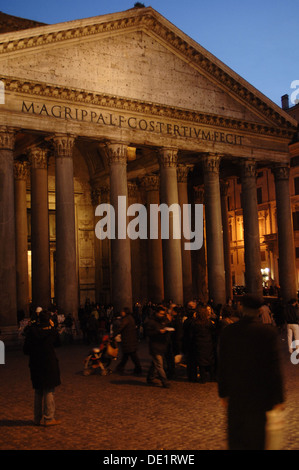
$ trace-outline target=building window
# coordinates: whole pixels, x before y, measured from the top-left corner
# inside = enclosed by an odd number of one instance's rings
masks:
[[[294,180],[295,195],[299,195],[299,177],[295,177]]]
[[[299,212],[297,211],[295,212],[293,212],[293,230],[295,231],[299,230]]]

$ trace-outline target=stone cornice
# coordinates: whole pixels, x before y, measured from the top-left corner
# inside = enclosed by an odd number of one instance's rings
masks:
[[[141,14],[135,10],[116,15],[107,15],[105,21],[105,17],[94,19],[94,23],[84,22],[72,22],[56,26],[61,29],[56,29],[47,27],[30,30],[27,34],[13,36],[9,35],[0,37],[0,56],[6,53],[21,52],[43,46],[60,44],[64,41],[77,40],[92,38],[99,34],[109,34],[132,29],[144,30],[169,47],[184,60],[202,73],[212,81],[235,97],[244,104],[249,107],[269,122],[281,127],[292,128],[292,119],[284,116],[282,111],[273,103],[239,77],[231,70],[206,51],[198,44],[183,33],[151,8],[144,8]]]
[[[30,97],[32,100],[35,97],[40,98],[61,100],[68,103],[72,102],[78,105],[87,105],[98,106],[102,108],[113,109],[126,112],[139,113],[150,115],[164,119],[173,119],[186,122],[191,122],[195,125],[201,125],[217,127],[246,133],[263,135],[273,137],[284,138],[291,140],[296,132],[295,127],[276,127],[235,118],[231,118],[214,114],[202,113],[191,110],[150,102],[118,96],[101,93],[97,93],[74,88],[69,88],[64,86],[50,85],[46,83],[19,79],[4,76],[0,76],[0,80],[4,82],[6,92],[17,93]]]

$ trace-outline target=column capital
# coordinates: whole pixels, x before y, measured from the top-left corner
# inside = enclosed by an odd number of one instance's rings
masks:
[[[204,172],[209,173],[219,173],[221,157],[219,154],[209,153],[211,154],[207,154],[203,155],[201,160],[203,165]]]
[[[14,164],[14,178],[19,181],[21,180],[26,181],[28,176],[29,176],[29,162],[25,161],[15,161]]]
[[[48,154],[46,149],[38,147],[32,147],[28,149],[28,157],[32,168],[35,169],[47,169],[48,161]]]
[[[177,167],[178,159],[178,149],[174,148],[162,148],[160,149],[159,150],[159,155],[158,157],[160,166],[163,168],[167,168],[171,167],[175,168]]]
[[[93,185],[91,191],[91,200],[93,205],[96,206],[101,203],[103,202],[107,202],[109,198],[110,189],[108,185],[106,186]]]
[[[229,184],[228,181],[224,180],[221,179],[220,182],[220,193],[222,197],[227,197]]]
[[[16,129],[5,126],[0,126],[0,150],[14,150],[15,142],[15,137]]]
[[[178,183],[187,183],[188,177],[188,175],[190,171],[193,167],[192,165],[186,165],[182,164],[177,166],[177,173]]]
[[[203,204],[204,202],[204,187],[202,186],[194,186],[193,191],[194,189],[194,195],[195,203]]]
[[[289,178],[290,168],[288,164],[277,164],[272,167],[272,173],[274,174],[275,180],[288,180]]]
[[[160,179],[158,175],[147,175],[143,177],[141,181],[142,188],[146,190],[144,191],[159,191],[160,183]]]
[[[117,164],[126,165],[127,163],[127,151],[128,145],[122,142],[108,142],[107,141],[106,146],[108,157],[108,162],[110,167],[113,164]]]
[[[55,134],[55,135],[51,137],[52,143],[53,141],[56,157],[63,158],[72,158],[73,154],[73,150],[75,142],[75,138],[77,138],[73,135],[67,134]]]
[[[251,178],[256,178],[256,161],[253,159],[246,159],[241,162],[241,177],[246,178],[250,177]]]
[[[128,181],[128,197],[132,197],[132,198],[137,196],[138,194],[138,186],[136,182]]]

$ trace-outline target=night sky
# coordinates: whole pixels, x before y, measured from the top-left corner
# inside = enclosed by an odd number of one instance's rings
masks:
[[[299,58],[299,29],[298,25],[299,13],[299,0],[252,0],[248,1],[232,0],[183,0],[151,0],[143,4],[152,7],[185,33],[205,48],[278,105],[281,106],[281,95],[290,94],[290,105],[294,104],[291,100],[299,96],[299,72],[298,68]],[[52,0],[48,3],[37,0],[0,0],[0,11],[9,14],[50,24],[112,13],[127,10],[134,6],[135,0]],[[298,96],[293,93],[298,88]],[[292,83],[295,88],[291,88]]]

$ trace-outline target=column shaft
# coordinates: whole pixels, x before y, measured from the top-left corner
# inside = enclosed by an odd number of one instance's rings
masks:
[[[14,143],[15,139],[13,131],[5,127],[1,127],[0,130],[0,290],[1,294],[0,311],[0,318],[1,326],[17,326],[16,281],[15,231],[14,185],[14,176],[13,155]]]
[[[159,237],[156,239],[152,239],[148,236],[147,244],[148,264],[148,284],[149,300],[155,303],[160,303],[164,298],[163,264],[162,242],[161,237],[161,228],[159,225]],[[149,218],[150,206],[153,204],[160,205],[159,186],[159,176],[155,175],[149,175],[144,177],[142,181],[143,186],[146,192],[146,197],[148,220],[148,234],[149,230],[150,216]]]
[[[183,235],[183,218],[182,216],[181,231],[182,236],[181,240],[182,262],[183,286],[184,301],[185,303],[189,301],[193,298],[192,279],[192,271],[191,254],[191,250],[185,250],[184,246],[186,241]],[[181,209],[181,214],[183,214],[183,206],[189,204],[188,197],[188,182],[187,184],[188,177],[189,167],[185,166],[179,166],[177,171],[178,175],[178,194],[179,202]]]
[[[126,166],[127,164],[127,146],[122,143],[111,143],[107,144],[110,170],[110,203],[115,211],[115,224],[116,238],[111,240],[112,283],[112,301],[115,311],[119,311],[126,307],[132,309],[132,291],[131,268],[131,259],[130,240],[126,233],[124,238],[119,238],[119,226],[118,221],[119,215],[118,196],[125,196],[126,200],[126,212],[128,201],[127,172]],[[120,221],[127,227],[127,215],[125,215],[125,220]]]
[[[29,312],[29,295],[28,272],[28,239],[27,216],[26,190],[27,180],[29,170],[27,162],[15,162],[14,170],[15,182],[15,201],[16,235],[16,264],[17,286],[17,307],[18,311],[24,311],[26,317]]]
[[[219,173],[220,157],[216,155],[211,155],[203,157],[204,179],[205,203],[206,229],[207,247],[208,282],[209,296],[213,300],[216,305],[225,303],[226,297],[224,260],[223,245],[222,220],[221,210],[220,189]]]
[[[32,263],[32,303],[35,308],[39,306],[46,309],[50,307],[51,300],[50,279],[50,259],[49,236],[48,190],[47,151],[40,148],[31,148],[29,151],[29,157],[31,164],[31,241]]]
[[[73,150],[75,137],[67,135],[54,135],[53,142],[55,147],[56,173],[56,255],[56,301],[59,312],[66,314],[72,313],[76,318],[78,311],[78,279],[76,257],[76,237],[73,168]]]
[[[171,211],[169,211],[169,239],[163,239],[163,261],[164,283],[164,295],[166,301],[170,301],[182,305],[183,303],[183,283],[182,268],[181,239],[173,239],[173,230],[180,231],[181,227],[173,227],[175,220]],[[166,203],[169,209],[172,204],[179,204],[178,196],[177,173],[177,150],[173,149],[162,149],[160,156],[160,196],[161,204]]]
[[[242,194],[241,194],[243,214],[245,265],[245,283],[247,291],[250,294],[262,297],[263,293],[261,270],[260,239],[259,234],[258,209],[257,199],[256,178],[256,166],[254,160],[243,161],[241,174]]]
[[[231,263],[231,257],[230,242],[229,231],[228,210],[227,193],[228,187],[228,183],[225,181],[221,181],[221,189],[220,187],[221,195],[221,204],[222,220],[223,232],[224,254],[225,277],[226,285],[226,298],[232,298],[232,286]]]
[[[274,168],[276,196],[277,219],[278,235],[279,259],[279,279],[281,294],[284,300],[287,301],[297,297],[296,272],[295,258],[294,237],[290,199],[289,178],[289,168],[285,166]]]
[[[204,229],[204,236],[203,245],[201,249],[197,250],[192,253],[193,258],[193,284],[194,298],[198,298],[201,302],[206,303],[208,302],[208,290],[207,271],[206,248],[206,240],[205,227]],[[193,193],[192,195],[194,204],[204,204],[204,188],[199,186],[193,187]],[[206,225],[205,222],[205,207],[204,210],[204,225]],[[194,227],[191,228],[194,230]]]

